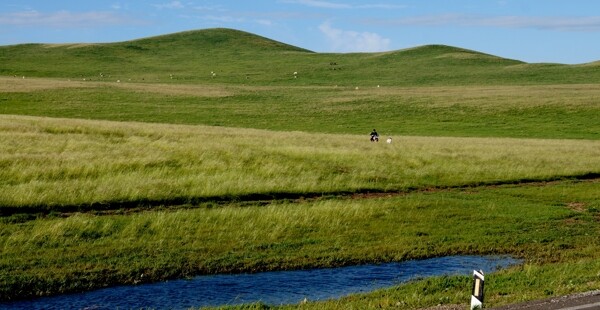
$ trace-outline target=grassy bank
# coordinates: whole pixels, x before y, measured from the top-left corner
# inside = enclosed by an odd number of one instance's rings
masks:
[[[366,136],[273,132],[257,130],[173,125],[160,125],[10,116],[0,116],[0,203],[2,213],[8,215],[22,212],[39,212],[87,210],[97,207],[117,208],[140,205],[183,204],[206,200],[238,199],[252,195],[274,196],[278,197],[355,192],[407,191],[412,189],[453,187],[469,185],[510,183],[525,180],[550,180],[563,177],[578,177],[600,172],[600,149],[598,140],[560,140],[411,137],[397,137],[392,144],[368,142]]]

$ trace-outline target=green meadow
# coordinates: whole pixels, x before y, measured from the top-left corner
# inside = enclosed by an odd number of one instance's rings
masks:
[[[597,289],[600,284],[600,69],[598,63],[576,65],[531,64],[453,47],[434,45],[384,53],[320,54],[235,30],[211,29],[109,44],[31,44],[0,47],[0,300],[4,301],[90,290],[120,284],[139,284],[207,274],[253,272],[342,266],[456,255],[509,254],[525,260],[523,265],[486,274],[486,307]],[[417,280],[392,288],[333,300],[277,307],[257,303],[239,308],[363,309],[368,308],[420,309],[442,304],[468,305],[472,280],[467,275]],[[375,127],[383,141],[371,144],[368,134]]]

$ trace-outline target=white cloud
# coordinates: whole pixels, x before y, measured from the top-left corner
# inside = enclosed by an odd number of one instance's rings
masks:
[[[330,42],[331,46],[333,52],[376,52],[389,50],[391,40],[383,37],[375,33],[367,32],[348,31],[334,28],[327,21],[319,26],[320,31],[325,35]]]
[[[61,11],[49,13],[44,13],[32,10],[30,11],[16,12],[4,14],[0,14],[0,25],[23,26],[67,27],[87,27],[113,25],[138,24],[142,24],[142,22],[111,12],[94,11],[90,12],[77,12]]]
[[[410,17],[391,20],[364,20],[364,23],[369,24],[401,25],[404,26],[455,26],[478,27],[517,28],[525,28],[545,30],[566,31],[600,31],[600,16],[576,17],[568,17],[546,16],[542,17],[524,16],[479,16],[459,14],[447,14],[443,15],[431,15]]]

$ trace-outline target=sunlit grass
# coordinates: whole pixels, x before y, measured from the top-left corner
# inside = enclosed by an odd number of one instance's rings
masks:
[[[544,180],[595,173],[600,165],[600,142],[579,140],[494,139],[472,138],[396,137],[392,144],[368,142],[366,136],[313,134],[294,132],[276,132],[216,127],[165,125],[5,116],[0,116],[2,120],[0,127],[0,206],[53,206],[119,202],[154,201],[208,197],[235,197],[252,194],[278,194],[328,193],[364,191],[401,191],[415,188],[456,186],[512,182],[523,180]]]

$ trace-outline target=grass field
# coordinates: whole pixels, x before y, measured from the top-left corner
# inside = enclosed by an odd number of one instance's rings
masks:
[[[296,131],[343,134],[367,134],[375,127],[384,135],[499,137],[589,139],[600,139],[600,125],[593,116],[600,114],[600,108],[596,100],[600,94],[600,84],[565,85],[510,86],[401,87],[371,87],[365,88],[306,86],[301,87],[225,85],[200,85],[86,82],[61,80],[0,78],[3,83],[0,101],[0,113],[74,118],[185,124],[264,129],[279,131]]]
[[[459,254],[509,254],[526,259],[525,265],[486,275],[486,305],[491,306],[599,288],[600,184],[600,72],[597,65],[529,64],[448,46],[430,46],[378,54],[319,54],[247,34],[220,28],[111,44],[51,45],[36,44],[0,47],[0,168],[0,300],[8,300],[80,291],[120,284],[132,284],[207,274],[340,266],[365,263],[396,261]],[[467,304],[471,285],[469,277],[441,277],[332,301],[282,307],[310,309],[423,308],[440,304]],[[374,128],[394,143],[369,143],[368,134]],[[260,309],[269,307],[259,304],[248,307]]]
[[[493,138],[397,137],[393,144],[371,143],[363,136],[315,134],[296,132],[273,132],[258,130],[176,125],[161,125],[11,116],[0,116],[1,173],[0,198],[3,213],[18,213],[19,207],[47,212],[65,210],[78,206],[127,203],[132,204],[190,203],[198,200],[233,199],[254,195],[275,196],[279,197],[354,192],[408,191],[414,189],[453,187],[469,185],[513,183],[528,180],[542,181],[583,176],[595,172],[594,168],[600,167],[600,140],[560,140]]]

